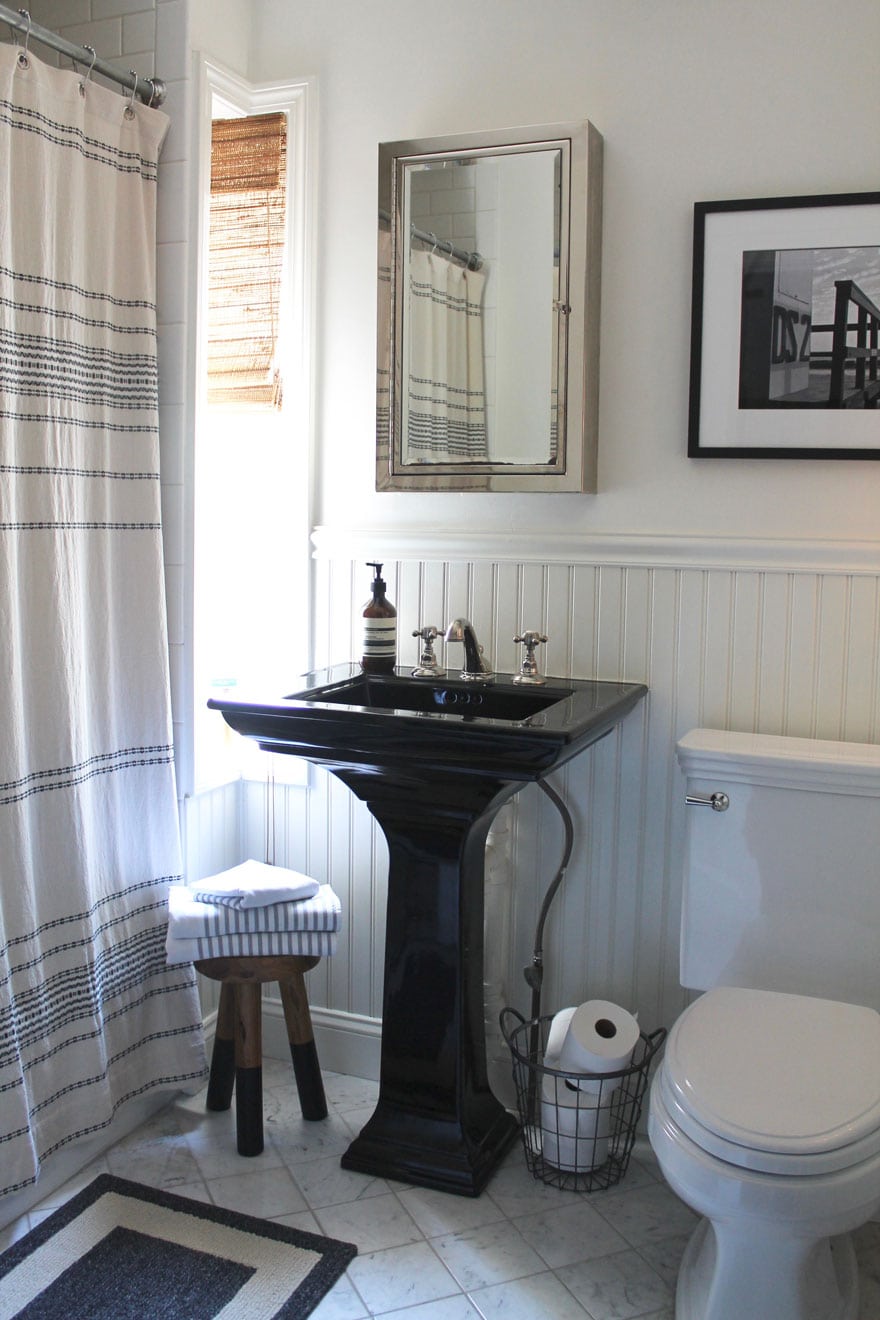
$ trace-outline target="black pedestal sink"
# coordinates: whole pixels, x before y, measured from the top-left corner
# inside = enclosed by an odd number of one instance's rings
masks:
[[[487,1081],[483,1016],[483,888],[485,839],[499,807],[526,783],[536,781],[607,734],[647,693],[639,684],[548,678],[544,687],[518,686],[505,674],[486,685],[445,678],[415,679],[398,670],[394,675],[368,675],[348,663],[303,676],[294,693],[277,700],[210,699],[230,726],[267,750],[297,755],[327,767],[364,801],[384,832],[390,850],[379,1100],[375,1112],[342,1158],[343,1167],[461,1194],[478,1196],[517,1133],[516,1119],[494,1098]]]

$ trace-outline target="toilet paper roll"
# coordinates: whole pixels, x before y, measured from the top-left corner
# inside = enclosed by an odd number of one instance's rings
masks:
[[[576,1005],[559,1011],[553,1017],[551,1023],[544,1055],[544,1062],[547,1067],[557,1068],[562,1049],[569,1026],[577,1010]]]
[[[591,1000],[579,1006],[570,1021],[559,1056],[558,1069],[573,1074],[584,1073],[602,1075],[619,1071],[629,1066],[639,1035],[638,1024],[634,1016],[616,1004],[602,1000]],[[581,1089],[596,1091],[603,1084],[593,1079],[585,1078],[577,1082]]]
[[[608,1160],[611,1119],[611,1105],[604,1099],[600,1105],[597,1097],[574,1086],[565,1079],[547,1076],[543,1080],[541,1102],[542,1124],[542,1149],[545,1162],[563,1171],[579,1173],[590,1171]]]

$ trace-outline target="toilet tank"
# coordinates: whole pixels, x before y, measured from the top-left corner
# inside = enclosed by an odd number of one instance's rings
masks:
[[[689,797],[726,793],[730,806],[722,812],[705,805],[687,805],[681,941],[681,984],[696,990],[728,985],[806,994],[880,1008],[880,746],[698,729],[683,737],[676,748]]]

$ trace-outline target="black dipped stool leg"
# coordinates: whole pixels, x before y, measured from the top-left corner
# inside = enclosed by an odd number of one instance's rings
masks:
[[[261,991],[263,982],[275,981],[279,983],[299,1098],[304,1119],[322,1120],[328,1113],[303,976],[321,961],[317,955],[241,955],[198,960],[194,965],[199,973],[221,983],[216,1033],[207,1098],[207,1109],[227,1110],[235,1093],[237,1148],[240,1155],[255,1156],[263,1152]]]
[[[259,982],[241,982],[235,986],[236,1008],[235,1063],[237,1153],[246,1156],[255,1156],[263,1152],[261,1004],[261,986]]]
[[[312,1121],[324,1119],[328,1113],[322,1077],[312,1027],[307,996],[303,977],[301,973],[279,984],[295,1077],[303,1118]]]
[[[220,996],[206,1101],[207,1110],[222,1111],[228,1110],[231,1104],[235,1082],[235,1022],[236,1018],[234,985],[223,982],[220,988]]]

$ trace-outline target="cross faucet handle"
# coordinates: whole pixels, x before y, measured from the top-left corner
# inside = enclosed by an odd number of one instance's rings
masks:
[[[437,660],[433,647],[433,643],[440,634],[437,628],[433,625],[429,625],[413,631],[411,636],[421,638],[422,642],[418,666],[411,672],[413,677],[433,677],[443,672]]]
[[[515,636],[513,640],[517,644],[524,644],[525,650],[519,674],[514,678],[514,682],[520,684],[541,685],[545,683],[545,679],[541,676],[535,659],[535,651],[538,645],[548,641],[548,636],[533,630],[528,630]]]

